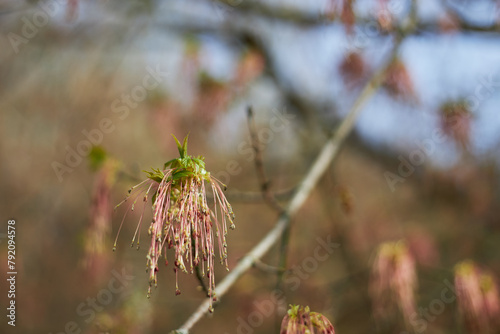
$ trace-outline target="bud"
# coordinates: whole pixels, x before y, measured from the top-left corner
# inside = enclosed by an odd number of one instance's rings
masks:
[[[243,87],[249,83],[254,80],[261,74],[265,67],[265,62],[261,54],[255,50],[251,49],[243,54],[238,64],[235,82],[237,89],[243,89]]]
[[[377,16],[377,20],[382,30],[387,31],[391,30],[392,28],[394,19],[392,14],[389,9],[388,2],[388,0],[379,0],[378,3],[379,8],[378,11]]]
[[[460,27],[460,21],[459,17],[455,14],[449,11],[439,18],[438,23],[439,28],[441,32],[446,33],[454,33],[458,31]]]
[[[354,202],[353,194],[344,186],[339,186],[337,192],[338,190],[338,196],[340,197],[340,201],[341,207],[343,212],[347,215],[351,214],[353,212]]]
[[[304,307],[297,305],[290,305],[290,307],[282,322],[280,334],[335,334],[334,328],[330,321],[322,314],[315,312],[311,312],[308,306]]]
[[[225,110],[229,102],[230,92],[230,88],[228,84],[215,78],[204,72],[202,72],[198,77],[198,95],[194,107],[196,111],[198,119],[207,124],[213,124],[223,109]]]
[[[78,15],[78,11],[79,1],[77,0],[69,0],[67,1],[66,20],[67,22],[71,22],[75,20],[76,19]]]

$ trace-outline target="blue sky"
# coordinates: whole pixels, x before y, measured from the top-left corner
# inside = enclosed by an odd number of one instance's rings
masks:
[[[161,5],[151,18],[146,17],[146,25],[150,26],[136,39],[130,62],[136,57],[143,57],[146,65],[160,64],[172,74],[164,87],[173,97],[187,101],[193,96],[182,70],[183,43],[178,34],[159,27],[158,23],[169,21],[203,23],[220,25],[230,20],[232,24],[250,27],[258,32],[271,47],[277,61],[277,67],[285,82],[313,100],[330,101],[337,107],[330,112],[344,116],[358,92],[345,90],[338,72],[338,66],[347,51],[353,48],[353,39],[347,39],[343,27],[338,24],[325,25],[312,29],[255,19],[233,20],[231,8],[221,8],[202,1],[193,1],[188,9],[182,1],[171,1]],[[394,101],[381,90],[365,107],[357,123],[357,129],[365,139],[372,144],[404,151],[414,149],[415,143],[427,138],[440,125],[436,111],[442,103],[450,99],[465,98],[475,99],[475,92],[487,81],[500,80],[500,40],[498,35],[476,34],[424,34],[406,39],[400,51],[400,55],[412,77],[420,103],[416,106],[409,106],[399,101]],[[479,99],[472,124],[472,146],[474,154],[481,156],[498,148],[500,144],[500,84]],[[225,119],[220,120],[219,128],[228,128],[228,124],[235,124],[227,134],[239,136],[245,121],[241,109],[248,103],[268,104],[268,111],[283,106],[279,96],[269,81],[261,80],[248,92],[235,98]],[[209,35],[202,35],[201,40],[202,57],[200,63],[203,69],[218,79],[229,80],[235,69],[239,55],[225,41]],[[372,71],[383,61],[391,46],[390,39],[358,28],[354,48],[361,51]],[[472,2],[465,0],[457,0],[455,8],[461,10],[471,8],[463,13],[476,22],[491,23],[497,14],[496,9],[484,1]],[[447,141],[438,147],[438,152],[430,158],[435,166],[449,167],[459,160],[453,142]],[[419,15],[421,20],[434,20],[443,15],[442,7],[437,0],[419,0]],[[312,13],[322,13],[327,7],[327,1],[276,0],[277,4],[298,7]],[[374,11],[373,1],[359,0],[356,7],[359,14],[367,15]],[[391,0],[391,9],[398,16],[404,15],[409,1]]]

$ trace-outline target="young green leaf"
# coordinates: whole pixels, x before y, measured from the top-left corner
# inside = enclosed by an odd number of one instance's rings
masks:
[[[167,169],[168,166],[171,165],[176,161],[177,161],[177,158],[175,158],[169,161],[164,164],[164,169]]]
[[[184,139],[182,149],[183,147],[184,154],[187,154],[187,145],[188,141],[189,133],[188,134]]]
[[[185,154],[185,152],[183,148],[178,140],[175,136],[175,135],[172,134],[173,137],[176,142],[181,159],[182,158],[184,158]]]

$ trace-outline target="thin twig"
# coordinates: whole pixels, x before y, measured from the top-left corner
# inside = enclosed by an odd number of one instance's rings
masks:
[[[267,273],[271,273],[284,272],[286,271],[286,269],[282,267],[277,267],[269,265],[263,262],[259,259],[256,259],[253,264],[256,268]]]
[[[202,274],[199,266],[196,266],[195,269],[196,276],[200,283],[200,285],[203,291],[205,292],[206,296],[209,296],[209,292],[207,287],[203,279],[203,275]]]
[[[233,11],[232,13],[243,15],[258,15],[263,18],[284,23],[291,24],[302,27],[329,26],[343,23],[339,16],[335,16],[328,12],[316,13],[307,12],[297,8],[284,8],[269,4],[265,2],[251,1],[243,1],[236,6],[231,6],[231,0],[215,0],[224,4]],[[492,33],[496,34],[500,33],[500,24],[497,22],[470,22],[459,13],[446,1],[440,1],[444,8],[452,11],[457,16],[457,32],[470,33]],[[417,22],[412,32],[418,34],[423,31],[440,34],[443,32],[439,19],[434,19],[429,21]],[[373,15],[360,16],[356,15],[356,24],[360,26],[360,32],[378,25],[377,18]],[[384,30],[380,30],[381,34],[388,35],[408,26],[404,22],[400,25],[395,25],[392,29]],[[412,0],[411,11],[415,7],[416,1]],[[199,28],[203,31],[205,29]]]
[[[262,201],[262,192],[249,192],[233,190],[228,190],[225,194],[226,198],[231,202],[235,201],[236,202],[258,202]],[[274,197],[278,200],[286,200],[290,199],[295,192],[298,187],[292,187],[292,188],[276,191],[273,192]],[[213,199],[213,194],[207,194],[207,199]]]
[[[254,120],[253,110],[250,105],[247,110],[247,115],[249,132],[253,148],[255,155],[254,161],[257,174],[261,187],[262,196],[266,202],[271,207],[281,213],[283,212],[283,208],[277,201],[270,189],[270,181],[267,177],[265,171],[263,162],[262,151],[259,146],[259,143]]]
[[[285,228],[282,234],[279,252],[279,256],[278,267],[287,269],[288,248],[290,237],[291,227],[289,223]],[[277,272],[277,276],[276,291],[282,291],[283,280],[284,274],[285,276],[285,271]],[[279,325],[279,320],[277,324]]]
[[[401,42],[402,38],[397,38],[393,51],[390,58],[389,62],[374,74],[369,82],[367,83],[354,103],[351,109],[338,128],[323,147],[318,157],[301,183],[296,193],[284,212],[279,218],[276,224],[270,232],[256,245],[220,283],[215,289],[215,293],[220,299],[238,279],[241,276],[252,267],[256,260],[261,259],[277,241],[281,236],[286,227],[289,225],[290,219],[300,208],[304,203],[308,196],[339,151],[340,146],[351,131],[354,125],[356,119],[362,107],[377,90],[383,79],[387,68],[395,56]],[[181,327],[173,333],[185,334],[208,312],[210,303],[209,299],[205,299],[197,309]]]

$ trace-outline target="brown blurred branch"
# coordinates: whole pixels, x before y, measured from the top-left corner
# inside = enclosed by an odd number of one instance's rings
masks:
[[[306,27],[312,27],[324,25],[343,24],[338,17],[327,12],[309,13],[296,8],[285,8],[267,4],[266,2],[244,1],[236,5],[231,5],[231,0],[209,0],[214,3],[218,3],[224,6],[229,10],[241,14],[249,14],[280,21],[282,23],[286,23]],[[500,33],[500,23],[484,24],[469,22],[459,13],[449,5],[445,0],[440,1],[446,8],[454,13],[458,19],[457,26],[458,30],[468,33],[472,32],[477,33]],[[406,23],[399,24],[389,30],[385,30],[379,27],[377,18],[372,16],[356,16],[355,23],[362,31],[364,26],[373,28],[374,24],[378,27],[381,34],[389,35],[406,27]],[[439,21],[417,21],[413,33],[418,34],[424,32],[442,32],[442,28]],[[411,4],[414,7],[416,3]]]
[[[362,107],[368,100],[378,89],[384,77],[388,64],[390,64],[396,54],[402,39],[398,37],[389,61],[382,68],[377,71],[366,85],[354,103],[351,109],[338,128],[323,147],[319,155],[300,185],[297,191],[272,230],[249,252],[242,259],[229,275],[225,277],[215,289],[215,294],[219,297],[223,296],[229,289],[247,270],[251,268],[256,261],[262,258],[279,239],[286,228],[290,223],[290,218],[294,216],[304,203],[315,186],[339,151],[341,145],[353,128],[356,119]],[[210,302],[207,298],[180,328],[173,332],[180,333],[188,333],[191,328],[208,312]]]
[[[335,19],[326,13],[309,13],[299,9],[300,8],[294,8],[290,6],[282,7],[268,4],[268,2],[252,1],[241,1],[237,4],[233,4],[235,0],[208,0],[216,4],[225,6],[228,10],[248,14],[255,15],[259,17],[263,17],[269,19],[273,19],[281,21],[285,23],[290,23],[305,26],[316,26]]]
[[[232,202],[259,202],[263,200],[262,192],[249,192],[233,190],[228,190],[225,194],[227,199]],[[292,187],[292,188],[276,191],[273,192],[273,196],[278,200],[287,200],[291,198],[293,194],[296,190],[296,187]],[[212,199],[214,195],[210,194],[206,194],[208,199]]]
[[[297,8],[284,7],[269,5],[265,2],[251,1],[242,1],[238,4],[231,6],[229,0],[206,0],[201,1],[191,1],[195,12],[207,9],[206,5],[224,6],[230,14],[222,24],[208,18],[206,20],[192,19],[184,13],[179,13],[184,16],[185,20],[166,20],[152,23],[149,17],[136,18],[134,24],[183,33],[215,34],[219,36],[236,36],[242,32],[242,16],[247,15],[249,20],[255,17],[278,21],[279,23],[311,28],[333,25],[342,25],[341,20],[330,13],[319,11],[315,13],[307,12]],[[126,20],[114,20],[98,24],[88,21],[83,21],[78,24],[78,29],[71,30],[67,37],[73,39],[81,35],[87,36],[90,31],[100,31],[104,29],[109,32],[122,34],[135,27]],[[458,19],[456,23],[457,32],[468,33],[490,33],[496,35],[500,33],[500,22],[486,23],[471,22],[462,15],[452,8],[452,11]],[[374,26],[380,35],[390,35],[405,28],[406,22],[399,23],[387,31],[381,28],[376,17],[371,16],[356,16],[355,25],[362,31],[373,31]],[[424,33],[442,33],[443,29],[439,20],[418,20],[411,33],[418,35]],[[6,16],[15,15],[20,16],[27,13],[33,6],[27,6],[18,8],[3,10],[0,14]],[[7,31],[15,27],[6,25],[3,31]]]
[[[254,161],[257,174],[261,187],[262,196],[266,203],[274,209],[278,211],[279,213],[283,212],[283,208],[281,206],[277,201],[274,195],[270,189],[270,181],[267,177],[265,173],[263,161],[262,152],[259,145],[254,119],[253,111],[251,106],[248,106],[247,112],[248,126],[253,149],[255,153]]]
[[[289,241],[290,239],[291,227],[289,223],[284,229],[281,238],[281,242],[279,252],[279,256],[278,267],[286,269],[287,267],[288,251]],[[276,289],[282,291],[283,278],[286,271],[278,271],[277,274],[277,278]],[[276,324],[279,325],[279,322]]]

